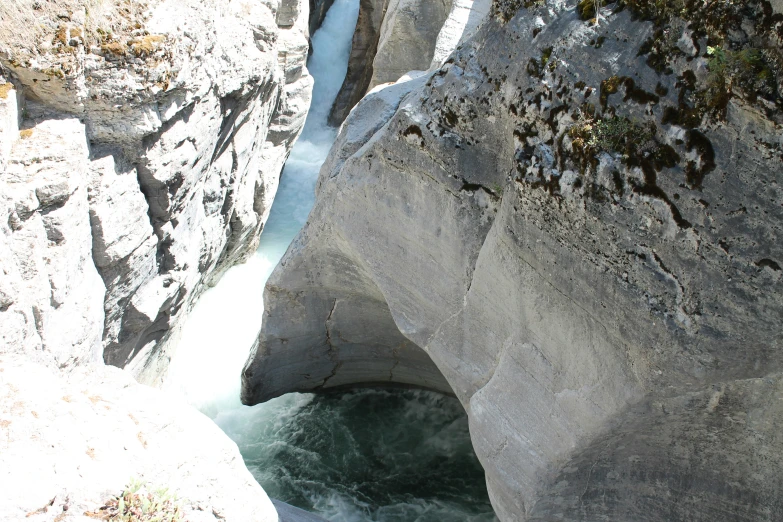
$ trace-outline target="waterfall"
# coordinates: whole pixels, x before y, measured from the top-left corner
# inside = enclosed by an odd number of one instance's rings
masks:
[[[336,136],[336,129],[328,126],[326,121],[330,107],[340,88],[346,73],[352,37],[358,14],[359,0],[335,0],[321,27],[312,38],[314,52],[308,62],[308,68],[315,81],[311,106],[302,134],[294,146],[283,170],[279,187],[257,251],[248,261],[229,270],[215,287],[205,292],[185,321],[177,352],[171,364],[165,388],[183,395],[192,404],[213,418],[221,411],[239,408],[240,372],[261,326],[263,307],[262,297],[264,284],[294,237],[304,224],[314,203],[314,188],[318,173]]]

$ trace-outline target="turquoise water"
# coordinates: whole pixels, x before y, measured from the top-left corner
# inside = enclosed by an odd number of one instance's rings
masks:
[[[182,396],[213,419],[237,444],[251,472],[270,496],[340,522],[446,522],[495,520],[487,496],[483,472],[471,446],[466,417],[458,400],[430,392],[368,389],[329,395],[290,394],[254,407],[242,406],[239,399],[241,369],[261,326],[263,286],[290,243],[305,222],[314,202],[314,186],[321,166],[335,138],[336,130],[325,125],[328,112],[345,76],[352,35],[358,13],[358,0],[336,0],[320,29],[313,37],[314,52],[307,65],[315,80],[313,100],[304,131],[294,147],[285,166],[276,198],[257,251],[245,264],[231,268],[216,287],[204,293],[186,321],[165,388]]]
[[[364,389],[340,394],[288,396],[268,408],[279,410],[270,416],[268,411],[256,417],[249,425],[236,423],[230,414],[220,416],[216,421],[238,444],[249,469],[270,496],[314,512],[334,521],[357,522],[367,521],[394,522],[494,521],[495,517],[488,502],[481,466],[473,453],[464,412],[456,399],[425,391],[375,390]]]

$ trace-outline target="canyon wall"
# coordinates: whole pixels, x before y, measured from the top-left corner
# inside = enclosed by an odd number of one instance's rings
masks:
[[[439,66],[457,46],[471,36],[488,15],[491,0],[439,0],[435,1],[405,0],[361,0],[359,17],[353,39],[347,74],[343,85],[334,102],[329,118],[329,125],[339,126],[364,95],[378,85],[397,81],[409,72],[419,73]]]
[[[371,92],[349,115],[320,174],[315,209],[266,285],[264,326],[243,374],[243,401],[253,404],[290,391],[310,391],[370,382],[422,386],[456,394],[468,413],[473,444],[484,467],[492,504],[501,520],[778,520],[783,514],[783,479],[781,318],[783,314],[781,160],[783,156],[781,6],[760,0],[737,5],[693,3],[675,13],[631,1],[592,13],[589,4],[559,1],[528,3],[495,1],[490,19],[432,74]]]
[[[382,83],[395,82],[409,71],[427,70],[431,62],[437,37],[449,13],[451,6],[451,0],[389,0],[386,9],[386,14],[381,25],[378,45],[375,55],[372,59],[372,75],[368,90]]]
[[[55,3],[19,1],[0,6],[0,392],[0,490],[0,517],[4,520],[55,520],[104,516],[116,509],[118,496],[133,483],[147,483],[141,491],[170,490],[186,519],[196,521],[272,522],[303,518],[282,503],[282,516],[244,466],[237,448],[209,419],[184,402],[138,383],[158,384],[165,374],[182,320],[202,292],[234,264],[252,254],[268,216],[284,163],[305,122],[313,82],[305,66],[308,49],[308,4],[302,1],[206,0],[131,2],[64,1]]]
[[[308,47],[308,5],[301,0],[161,1],[140,4],[133,12],[113,3],[117,11],[85,10],[83,2],[63,3],[56,14],[41,6],[9,12],[0,46],[0,60],[11,82],[2,85],[2,201],[3,272],[0,276],[2,352],[21,352],[62,367],[97,360],[128,369],[142,382],[159,383],[176,341],[178,323],[206,287],[216,282],[224,271],[253,252],[271,207],[282,166],[305,121],[313,82],[305,67]],[[25,15],[39,19],[40,32],[30,35],[32,42],[9,35],[9,24],[23,25]]]

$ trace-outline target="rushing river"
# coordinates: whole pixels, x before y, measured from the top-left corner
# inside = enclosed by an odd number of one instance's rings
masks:
[[[239,400],[240,372],[261,325],[263,287],[269,275],[306,219],[314,201],[314,186],[321,166],[335,138],[336,130],[326,126],[327,114],[345,76],[352,37],[358,14],[358,0],[336,0],[319,31],[312,37],[314,52],[307,65],[315,80],[312,105],[306,125],[283,170],[280,186],[257,252],[246,263],[230,269],[215,288],[205,292],[188,318],[165,387],[181,395],[211,418],[237,443],[249,469],[269,495],[338,522],[447,522],[495,520],[487,497],[483,473],[471,447],[466,417],[457,400],[423,391],[362,390],[331,395],[291,394],[254,407],[242,406]]]

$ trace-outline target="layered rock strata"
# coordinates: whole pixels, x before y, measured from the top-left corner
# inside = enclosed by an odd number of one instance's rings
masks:
[[[157,382],[166,370],[178,323],[203,289],[252,252],[269,213],[282,166],[303,125],[313,84],[305,66],[308,47],[308,5],[300,0],[277,2],[235,0],[230,2],[162,0],[141,5],[134,14],[120,10],[112,30],[78,9],[57,15],[50,36],[44,35],[35,51],[3,41],[0,60],[22,95],[3,98],[3,163],[9,165],[1,181],[11,223],[3,219],[4,256],[16,251],[16,258],[4,264],[3,286],[11,285],[15,302],[3,304],[3,351],[50,351],[58,328],[73,329],[56,350],[73,351],[73,361],[94,357],[96,350],[107,364],[128,368],[143,382]],[[69,317],[68,324],[54,327],[56,314]],[[78,313],[58,312],[62,306],[77,307]],[[53,357],[57,365],[65,364],[66,355]],[[46,262],[30,262],[25,251]],[[97,268],[103,283],[90,278]],[[94,329],[103,330],[96,345]],[[21,120],[21,137],[15,125]]]
[[[783,516],[779,493],[783,488],[780,320],[783,313],[780,164],[783,157],[779,32],[783,19],[766,1],[717,6],[672,14],[645,11],[641,3],[593,12],[570,1],[523,7],[521,2],[496,2],[490,19],[432,75],[373,92],[350,114],[320,175],[315,209],[266,285],[264,327],[243,375],[245,403],[253,404],[283,393],[374,382],[413,384],[443,390],[439,373],[466,408],[475,450],[486,471],[490,496],[500,520],[775,520]],[[754,81],[736,60],[757,55],[764,82]]]
[[[157,384],[166,370],[178,324],[204,288],[254,250],[272,204],[282,166],[304,123],[313,82],[306,69],[308,8],[302,1],[167,1],[143,2],[16,2],[0,7],[0,304],[0,517],[4,520],[59,520],[105,516],[129,483],[147,482],[151,491],[169,488],[187,520],[278,521],[275,508],[244,466],[237,448],[213,423],[190,406],[137,383],[130,374],[103,364],[126,367],[138,380]]]

